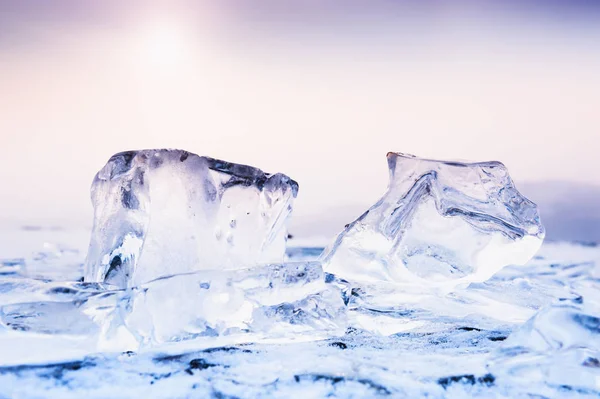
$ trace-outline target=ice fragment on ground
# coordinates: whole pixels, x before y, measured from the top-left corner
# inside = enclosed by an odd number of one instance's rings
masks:
[[[162,276],[211,269],[231,269],[249,267],[257,264],[283,261],[287,233],[285,224],[298,190],[297,182],[282,174],[268,174],[256,168],[203,157],[182,150],[145,150],[124,152],[114,155],[94,179],[91,191],[95,214],[92,235],[85,267],[85,281],[110,283],[119,287],[135,286]]]
[[[35,282],[22,288],[30,293],[30,301],[7,304],[0,307],[0,323],[13,330],[49,334],[97,336],[97,346],[89,350],[135,350],[139,347],[198,338],[251,333],[255,338],[292,340],[302,334],[340,334],[346,329],[345,307],[339,287],[327,282],[319,262],[295,262],[291,263],[265,265],[243,270],[212,270],[162,277],[134,288],[113,291],[107,286],[85,283],[51,283]]]
[[[561,298],[554,304],[542,309],[516,331],[512,333],[492,358],[489,367],[493,372],[506,378],[527,383],[537,382],[555,388],[562,388],[587,394],[600,395],[600,274],[596,263],[596,268],[581,276],[571,277],[570,287],[574,295],[570,298]]]
[[[429,160],[398,153],[387,153],[390,179],[387,191],[381,199],[360,217],[349,225],[324,252],[321,258],[326,271],[346,279],[356,281],[384,281],[409,285],[413,287],[426,286],[453,287],[460,283],[485,281],[504,266],[512,264],[523,265],[538,251],[545,233],[535,204],[524,197],[517,191],[504,165],[498,162],[464,163]]]
[[[7,275],[16,274],[22,271],[24,267],[25,263],[24,259],[20,258],[13,259],[0,259],[0,275]]]
[[[141,344],[152,344],[177,341],[204,336],[230,335],[240,333],[256,333],[273,338],[290,338],[297,334],[318,331],[332,331],[343,332],[345,328],[345,309],[340,291],[334,286],[326,283],[321,265],[316,261],[266,265],[243,270],[225,271],[206,271],[160,278],[133,290],[123,303],[127,310],[123,315],[123,324],[134,334]]]

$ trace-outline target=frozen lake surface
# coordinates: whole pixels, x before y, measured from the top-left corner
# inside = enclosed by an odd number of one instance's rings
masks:
[[[434,298],[412,305],[402,305],[383,311],[361,308],[360,303],[350,310],[351,322],[345,333],[335,337],[303,336],[283,342],[266,342],[259,337],[241,336],[195,340],[145,349],[135,353],[91,353],[82,336],[63,334],[43,334],[3,323],[0,327],[0,397],[17,398],[143,397],[147,398],[200,397],[230,398],[278,397],[282,398],[361,397],[486,397],[513,398],[596,397],[600,396],[600,368],[599,353],[600,319],[588,317],[579,324],[586,331],[585,340],[565,345],[576,331],[558,324],[552,334],[546,334],[544,323],[533,341],[555,337],[550,349],[529,350],[518,345],[514,351],[510,343],[515,331],[523,335],[523,324],[541,309],[551,306],[568,306],[597,301],[597,296],[577,292],[598,282],[597,262],[600,258],[600,247],[582,243],[546,242],[535,258],[524,267],[506,267],[489,282],[474,284],[450,298],[438,301]],[[18,284],[50,284],[54,281],[79,281],[90,235],[87,230],[33,227],[4,228],[0,233],[0,305],[28,301],[27,290],[15,289]],[[319,256],[322,243],[317,240],[291,240],[287,255],[293,260],[309,260]]]

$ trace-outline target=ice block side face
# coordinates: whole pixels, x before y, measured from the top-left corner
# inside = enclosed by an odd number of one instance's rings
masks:
[[[94,225],[86,264],[85,281],[109,283],[121,287],[135,286],[162,276],[208,269],[233,269],[249,267],[259,263],[274,263],[283,261],[287,234],[286,222],[298,191],[297,183],[283,174],[268,174],[256,168],[203,157],[181,150],[143,150],[120,153],[113,156],[93,180],[91,193],[94,210]]]
[[[263,265],[244,270],[226,271],[204,271],[167,277],[155,280],[131,291],[125,298],[123,305],[130,311],[123,316],[123,325],[144,345],[160,344],[206,336],[228,335],[248,332],[268,334],[272,337],[293,340],[299,334],[315,331],[336,331],[343,334],[345,327],[345,307],[340,290],[335,285],[327,283],[321,265],[317,262],[300,262],[271,265]]]
[[[521,195],[516,189],[504,165],[498,162],[464,163],[429,160],[399,153],[387,153],[390,179],[387,191],[383,197],[357,220],[349,224],[323,254],[322,258],[326,271],[348,279],[362,281],[383,281],[424,285],[452,286],[463,282],[484,281],[504,266],[511,264],[524,264],[536,253],[542,242],[545,233],[540,221],[536,205]]]

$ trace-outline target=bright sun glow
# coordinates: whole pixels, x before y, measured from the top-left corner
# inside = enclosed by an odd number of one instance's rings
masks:
[[[186,59],[189,55],[191,48],[189,41],[190,37],[182,26],[173,21],[157,21],[146,26],[138,32],[136,40],[136,46],[140,51],[138,54],[141,62],[160,67],[169,69],[177,66],[183,64]]]

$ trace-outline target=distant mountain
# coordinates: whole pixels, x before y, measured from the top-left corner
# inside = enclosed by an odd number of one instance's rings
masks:
[[[533,182],[517,183],[517,187],[521,193],[538,204],[542,220],[547,232],[546,239],[553,240],[600,242],[600,186],[560,181],[547,181],[545,182]],[[354,220],[364,212],[372,204],[349,204],[334,208],[326,209],[318,213],[293,217],[290,228],[290,233],[295,236],[302,237],[315,236],[332,237],[343,229],[346,224]]]
[[[345,225],[355,220],[370,207],[370,204],[347,204],[338,207],[325,209],[320,212],[310,214],[298,215],[292,214],[289,231],[294,237],[313,237],[332,238],[344,229]]]
[[[549,181],[545,182],[533,182],[517,184],[518,189],[527,197],[538,204],[542,220],[547,230],[546,239],[553,240],[586,241],[600,242],[600,186],[560,181]]]

